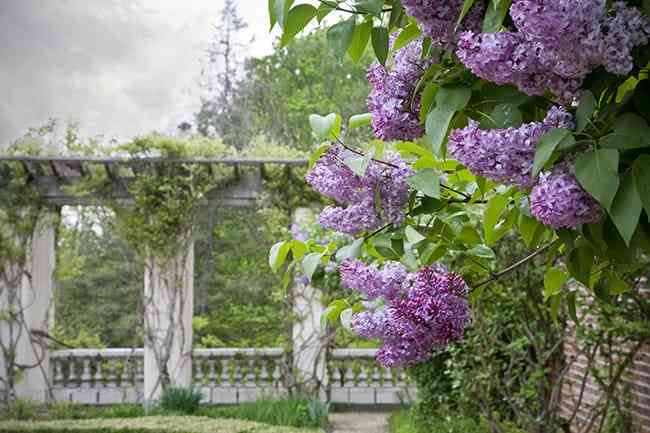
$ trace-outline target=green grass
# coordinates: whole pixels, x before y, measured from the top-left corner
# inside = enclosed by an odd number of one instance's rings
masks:
[[[489,433],[489,429],[482,426],[474,420],[460,415],[455,415],[441,416],[432,420],[425,426],[418,426],[414,423],[414,419],[408,410],[401,410],[392,414],[389,421],[390,429],[390,433]]]
[[[314,433],[314,430],[307,430],[283,426],[275,426],[249,421],[230,419],[218,419],[195,416],[151,416],[139,418],[127,418],[80,420],[34,421],[6,421],[0,422],[0,433],[16,433],[20,432],[39,433],[144,433]]]
[[[328,407],[316,400],[298,396],[292,396],[279,399],[262,399],[252,403],[246,403],[235,406],[223,407],[204,407],[199,410],[199,414],[210,417],[225,418],[230,418],[260,422],[268,424],[308,428],[324,428],[327,424]]]

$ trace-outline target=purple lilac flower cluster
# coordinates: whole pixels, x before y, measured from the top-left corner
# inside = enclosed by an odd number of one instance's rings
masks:
[[[468,287],[462,278],[456,274],[447,271],[441,266],[433,266],[422,268],[416,273],[410,273],[399,263],[389,262],[382,269],[367,265],[357,260],[345,260],[340,268],[341,278],[343,286],[358,290],[369,299],[383,301],[384,305],[353,315],[352,328],[361,336],[369,339],[378,338],[382,339],[382,345],[377,354],[377,361],[386,366],[408,365],[426,361],[435,351],[444,349],[448,344],[462,339],[465,327],[470,323],[470,313],[467,299]]]
[[[560,103],[569,103],[579,95],[580,88],[585,76],[596,67],[602,65],[610,72],[618,74],[627,74],[633,67],[631,51],[636,46],[646,44],[650,37],[650,21],[636,8],[627,6],[622,2],[614,3],[611,15],[607,15],[605,0],[514,0],[510,12],[518,32],[480,33],[466,32],[461,35],[458,45],[457,55],[466,66],[481,78],[500,84],[514,84],[527,95],[543,95],[548,88]]]
[[[402,0],[402,5],[406,13],[417,20],[420,24],[423,30],[424,35],[430,37],[433,43],[445,45],[454,42],[457,29],[456,24],[460,15],[464,2],[463,0]],[[476,4],[469,12],[463,21],[461,29],[479,31],[482,25],[484,11],[482,4]]]
[[[552,171],[541,174],[539,182],[533,189],[530,196],[531,212],[534,217],[545,225],[555,228],[572,228],[582,224],[597,223],[604,217],[604,212],[601,206],[580,186],[572,172],[572,167],[567,163],[562,163],[555,166]]]
[[[420,125],[419,115],[420,103],[419,96],[414,96],[416,84],[426,69],[431,64],[431,60],[421,60],[422,40],[418,39],[410,43],[397,52],[391,70],[376,62],[369,70],[367,76],[372,89],[368,97],[367,103],[369,111],[372,115],[372,125],[375,136],[383,140],[414,140],[424,135],[424,128]],[[393,34],[391,41],[395,39]]]
[[[414,173],[407,163],[393,153],[386,153],[384,160],[392,165],[372,161],[363,177],[356,175],[344,162],[346,158],[354,155],[337,145],[331,147],[319,160],[306,177],[307,182],[317,191],[335,200],[347,207],[326,207],[319,216],[319,223],[326,228],[352,235],[377,228],[383,224],[391,223],[397,225],[401,224],[405,218],[404,209],[408,203],[409,189],[406,179]],[[377,198],[380,206],[375,206]]]
[[[450,135],[448,142],[448,148],[451,155],[466,166],[472,173],[483,176],[496,182],[528,188],[534,185],[532,169],[536,146],[541,136],[555,128],[570,128],[572,124],[572,116],[560,107],[552,107],[543,122],[528,123],[516,128],[481,130],[477,121],[471,120],[466,128],[454,130]]]

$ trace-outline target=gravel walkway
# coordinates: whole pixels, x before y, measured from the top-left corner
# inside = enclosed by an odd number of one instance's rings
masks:
[[[331,413],[329,417],[331,426],[332,433],[388,433],[388,423],[389,413],[377,412],[341,412],[339,413]]]

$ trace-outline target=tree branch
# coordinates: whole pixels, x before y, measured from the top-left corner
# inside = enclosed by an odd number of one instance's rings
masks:
[[[471,288],[472,291],[492,282],[496,281],[502,277],[524,265],[531,261],[548,250],[561,240],[558,239],[538,249],[532,253],[513,264],[509,266],[501,271],[491,275],[490,277],[478,283]]]

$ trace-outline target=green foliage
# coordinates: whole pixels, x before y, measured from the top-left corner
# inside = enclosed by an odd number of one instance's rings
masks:
[[[200,403],[203,397],[201,391],[192,387],[187,388],[173,387],[169,387],[164,390],[158,403],[161,409],[167,412],[184,414],[189,415],[196,413],[199,409]]]
[[[43,414],[43,404],[27,398],[16,398],[10,402],[8,406],[1,409],[0,412],[0,420],[35,420],[41,418]]]
[[[297,427],[314,428],[326,427],[329,408],[317,399],[296,395],[283,398],[271,399],[261,399],[251,403],[244,403],[236,406],[224,407],[207,407],[201,410],[201,415],[212,417],[232,418],[259,422],[274,425],[280,425]]]
[[[483,423],[478,423],[475,419],[452,412],[446,412],[443,410],[429,421],[431,422],[425,426],[420,425],[413,417],[411,412],[403,410],[392,413],[389,421],[390,433],[491,433],[490,428]],[[512,429],[502,430],[505,433],[521,433]]]

